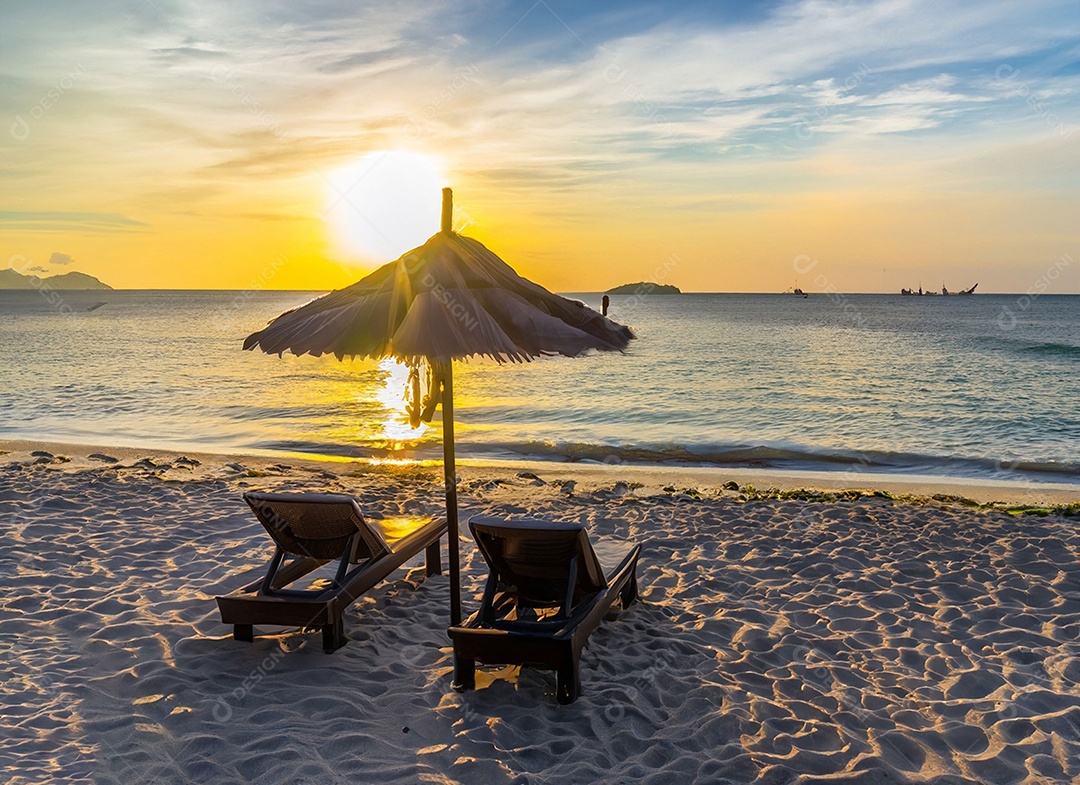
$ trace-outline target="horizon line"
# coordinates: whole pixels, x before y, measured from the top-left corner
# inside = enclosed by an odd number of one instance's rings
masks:
[[[252,294],[275,292],[328,293],[340,290],[330,288],[296,289],[196,288],[165,288],[143,287],[96,289],[53,289],[49,287],[50,291],[59,293],[68,292],[209,292],[235,292]],[[676,297],[686,295],[768,295],[800,297],[795,292],[758,291],[682,291],[677,294],[647,293],[612,294],[605,290],[565,290],[554,294],[564,295],[608,295],[614,297]],[[946,297],[935,291],[929,291],[923,295],[905,295],[897,291],[819,291],[803,291],[806,296],[827,297],[877,295],[889,296]],[[1018,296],[1038,297],[1053,296],[1078,296],[1080,292],[1011,292],[985,291],[977,294],[963,295],[952,293],[947,297]],[[41,287],[27,288],[0,288],[0,294],[16,292],[39,292]]]

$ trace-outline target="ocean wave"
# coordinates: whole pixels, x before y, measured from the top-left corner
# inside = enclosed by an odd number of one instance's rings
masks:
[[[1008,479],[1036,476],[1045,481],[1073,482],[1080,479],[1080,462],[997,459],[966,456],[941,456],[873,450],[822,450],[793,446],[751,445],[613,445],[577,442],[571,443],[528,441],[475,443],[457,442],[457,457],[493,460],[535,460],[559,462],[580,462],[616,465],[677,465],[711,467],[752,468],[879,474],[910,474],[957,477]],[[388,443],[350,444],[297,440],[259,443],[257,448],[279,452],[379,460],[392,459],[433,460],[442,457],[441,446],[436,442],[403,448]]]
[[[1080,346],[1052,341],[1033,341],[1029,339],[991,336],[983,336],[975,339],[976,343],[1013,353],[1021,355],[1032,355],[1049,357],[1080,358]]]
[[[1080,359],[1080,346],[1049,342],[1042,343],[1031,343],[1024,350],[1030,353],[1049,356],[1075,358]]]
[[[392,459],[421,460],[433,460],[442,457],[442,449],[440,443],[402,446],[398,443],[387,441],[363,443],[359,444],[309,440],[265,440],[249,444],[249,448],[287,455],[301,455],[382,460]]]
[[[674,463],[716,466],[774,468],[837,471],[862,471],[882,473],[902,473],[981,477],[1004,477],[1027,474],[1051,475],[1070,480],[1080,478],[1080,464],[1060,461],[1016,460],[966,456],[943,456],[874,450],[827,450],[788,446],[752,445],[672,446],[617,446],[579,443],[567,444],[534,442],[519,446],[503,445],[516,452],[550,458],[559,457],[573,461],[586,460],[607,463]]]

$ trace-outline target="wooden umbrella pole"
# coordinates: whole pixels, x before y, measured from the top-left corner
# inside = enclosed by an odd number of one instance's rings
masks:
[[[447,234],[452,232],[452,190],[449,188],[442,188],[442,195],[441,232]]]
[[[442,408],[445,494],[448,529],[448,553],[450,580],[450,617],[451,626],[458,626],[461,621],[460,568],[457,497],[454,435],[452,359],[441,366]]]

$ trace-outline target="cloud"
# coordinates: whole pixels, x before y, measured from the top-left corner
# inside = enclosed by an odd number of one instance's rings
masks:
[[[34,272],[48,272],[47,268],[41,265],[34,265],[36,266],[29,267],[27,271]]]
[[[0,225],[9,231],[36,232],[77,232],[108,233],[139,231],[139,227],[148,226],[143,222],[130,218],[118,213],[74,212],[60,211],[34,211],[0,210]]]
[[[53,252],[49,260],[49,264],[54,265],[65,266],[73,263],[74,261],[73,257],[67,254],[58,252]]]
[[[989,132],[1003,90],[986,88],[999,62],[1020,62],[1033,90],[1048,87],[1039,69],[1026,60],[1067,40],[1069,31],[1043,21],[1069,8],[1053,0],[1031,9],[1009,3],[985,4],[974,10],[921,0],[883,0],[855,4],[788,0],[751,15],[645,15],[651,22],[637,27],[614,11],[552,11],[542,4],[525,17],[511,4],[489,3],[477,11],[458,2],[352,10],[331,2],[296,5],[160,3],[122,12],[118,3],[96,13],[117,32],[99,48],[79,51],[78,60],[95,79],[94,103],[78,87],[65,94],[33,130],[32,140],[50,141],[71,154],[54,154],[55,171],[75,169],[81,180],[107,165],[139,197],[162,181],[177,189],[218,186],[230,191],[241,178],[315,175],[371,150],[411,146],[451,151],[468,170],[517,171],[525,188],[540,168],[559,170],[554,179],[568,183],[596,168],[613,171],[667,166],[676,158],[723,165],[733,152],[770,164],[777,156],[812,157],[821,144],[934,130],[938,134],[971,117]],[[67,135],[69,109],[91,137],[126,139],[123,161]],[[26,95],[31,105],[51,84],[43,82]],[[805,139],[808,126],[821,134]]]
[[[12,24],[0,32],[8,56],[0,69],[0,101],[31,123],[31,134],[1,172],[0,229],[38,232],[101,233],[166,231],[172,216],[229,214],[240,200],[258,214],[291,215],[339,167],[373,150],[405,148],[440,155],[485,201],[559,211],[563,221],[622,200],[646,207],[669,203],[684,211],[747,209],[791,193],[808,194],[855,186],[869,191],[928,174],[920,186],[931,190],[960,171],[969,157],[1003,191],[1022,176],[1029,189],[1071,172],[1067,167],[1000,173],[993,161],[1010,150],[1048,140],[1047,161],[1060,161],[1064,140],[1080,122],[1076,0],[965,4],[947,0],[868,0],[859,3],[793,0],[756,4],[689,4],[682,12],[650,11],[644,3],[539,6],[457,0],[424,4],[258,3],[248,0],[219,4],[161,0],[142,5],[109,0],[86,6],[76,25],[59,25],[48,4],[15,5]],[[26,212],[58,206],[116,212]],[[77,66],[84,73],[67,89],[60,82]],[[125,216],[133,211],[154,218],[155,227]],[[107,202],[98,185],[108,177]],[[1052,182],[1064,196],[1077,191]]]

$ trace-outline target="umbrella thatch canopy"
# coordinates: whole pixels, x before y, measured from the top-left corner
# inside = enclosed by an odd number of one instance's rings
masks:
[[[443,229],[424,244],[355,283],[285,313],[245,340],[244,349],[261,348],[264,352],[380,358],[390,356],[409,363],[425,360],[434,368],[437,387],[431,397],[443,405],[444,462],[450,542],[451,624],[460,623],[459,565],[453,429],[452,360],[478,356],[514,362],[555,354],[577,356],[591,349],[623,351],[634,336],[629,330],[580,303],[554,294],[521,276],[481,243],[451,231],[451,189],[444,189]]]

